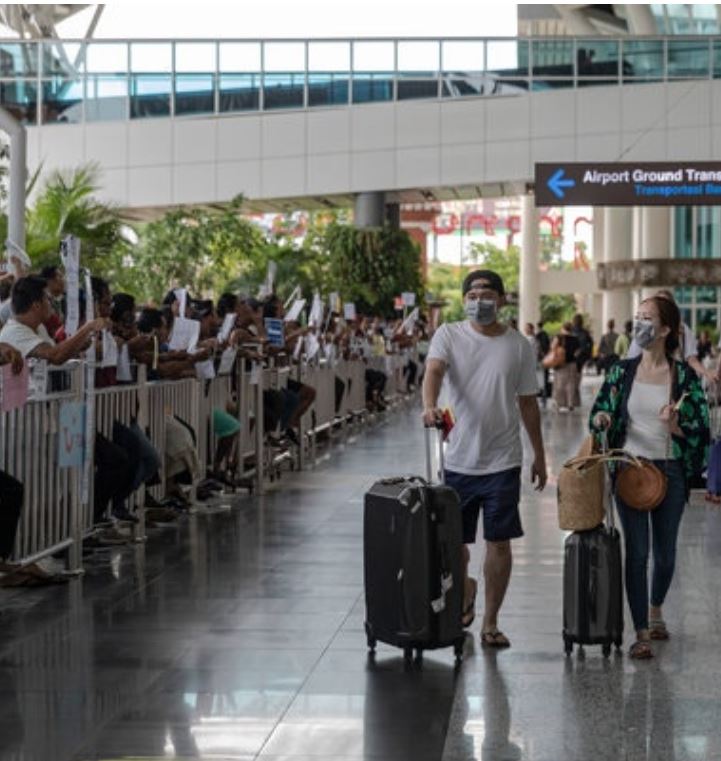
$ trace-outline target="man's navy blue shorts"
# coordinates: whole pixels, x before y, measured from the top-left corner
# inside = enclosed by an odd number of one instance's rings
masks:
[[[485,475],[467,475],[445,470],[445,484],[456,490],[459,496],[462,515],[464,544],[475,544],[479,517],[479,511],[483,509],[483,532],[485,541],[498,542],[518,538],[523,536],[519,510],[521,468],[517,467],[496,473]]]

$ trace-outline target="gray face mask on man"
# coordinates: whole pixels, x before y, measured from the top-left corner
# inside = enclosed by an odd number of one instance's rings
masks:
[[[633,324],[633,335],[636,342],[641,349],[646,349],[653,343],[657,335],[656,328],[653,320],[649,319],[636,319]]]
[[[466,301],[465,306],[465,313],[468,319],[475,322],[481,326],[485,326],[492,325],[497,320],[497,302],[492,299],[479,299]]]

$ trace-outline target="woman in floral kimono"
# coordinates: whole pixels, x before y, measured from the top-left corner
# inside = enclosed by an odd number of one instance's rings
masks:
[[[678,359],[680,316],[677,306],[668,299],[654,297],[641,302],[634,323],[634,337],[643,350],[640,357],[618,361],[609,371],[591,412],[590,427],[595,434],[607,431],[609,448],[622,448],[634,455],[648,458],[666,475],[667,485],[665,497],[658,507],[650,513],[633,509],[615,496],[624,535],[626,555],[625,584],[637,638],[630,651],[632,658],[649,658],[653,656],[650,640],[666,640],[669,636],[662,614],[662,606],[673,577],[678,533],[691,482],[700,476],[706,465],[709,437],[708,408],[699,380],[687,363]],[[649,600],[649,589],[647,568],[651,544],[653,549],[653,569]]]

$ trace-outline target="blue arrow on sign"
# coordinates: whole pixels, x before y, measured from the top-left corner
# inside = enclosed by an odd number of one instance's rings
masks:
[[[568,178],[564,178],[564,169],[560,168],[551,176],[547,182],[548,187],[558,199],[563,199],[565,196],[564,188],[570,188],[575,186],[575,180]]]

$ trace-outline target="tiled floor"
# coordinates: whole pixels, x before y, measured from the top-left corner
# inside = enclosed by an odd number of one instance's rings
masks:
[[[563,658],[560,634],[562,535],[556,527],[554,483],[540,498],[525,488],[522,506],[526,536],[515,544],[515,571],[501,624],[513,641],[512,650],[493,655],[479,651],[476,622],[460,672],[455,672],[451,652],[428,653],[422,670],[405,666],[397,651],[380,646],[375,664],[368,663],[363,632],[362,547],[362,494],[377,476],[421,470],[423,443],[416,413],[401,414],[333,454],[314,470],[286,477],[280,488],[260,499],[243,498],[233,512],[191,518],[183,525],[155,533],[148,544],[113,552],[68,588],[0,594],[0,759],[51,761],[133,758],[162,758],[415,761],[506,761],[697,760],[721,758],[721,659],[718,654],[721,607],[721,512],[697,501],[688,508],[683,525],[679,569],[666,614],[674,636],[653,662],[637,664],[617,655],[604,662],[597,649],[588,649],[585,660]],[[546,416],[550,466],[554,472],[581,439],[584,415]]]

